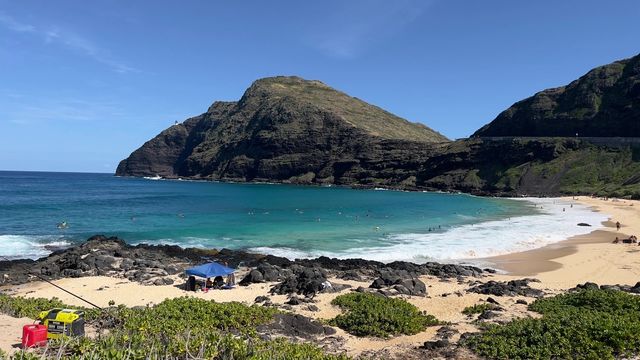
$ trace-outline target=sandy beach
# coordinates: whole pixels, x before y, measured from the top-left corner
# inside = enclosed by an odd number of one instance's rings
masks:
[[[495,257],[486,260],[496,264],[497,267],[506,271],[512,276],[526,276],[537,277],[545,287],[559,290],[573,287],[577,284],[589,281],[601,284],[634,284],[640,280],[640,247],[635,244],[611,244],[616,237],[623,239],[635,234],[640,234],[640,202],[632,200],[600,199],[582,196],[563,198],[564,201],[581,203],[589,206],[593,209],[609,216],[609,220],[603,224],[606,228],[584,235],[578,236],[538,249]],[[617,232],[615,222],[621,222],[621,229]]]
[[[564,201],[586,204],[610,217],[604,228],[585,235],[576,237],[538,249],[485,259],[508,274],[491,274],[480,279],[470,278],[463,281],[454,279],[445,280],[425,275],[420,279],[427,285],[428,297],[403,296],[406,300],[443,321],[449,322],[458,333],[454,338],[467,331],[475,331],[474,319],[460,313],[465,307],[485,301],[487,296],[464,291],[478,280],[484,282],[490,280],[502,281],[533,276],[541,281],[530,286],[552,293],[570,288],[588,281],[600,284],[634,284],[640,280],[640,247],[635,244],[612,244],[614,237],[625,238],[633,234],[640,234],[640,205],[638,201],[597,199],[586,197],[572,198],[563,198]],[[96,276],[90,277],[59,279],[55,283],[101,306],[107,306],[110,301],[129,306],[140,306],[156,304],[167,298],[191,296],[223,302],[236,301],[252,305],[256,296],[269,296],[274,304],[283,305],[287,300],[286,296],[268,294],[272,283],[254,284],[245,287],[239,286],[232,290],[219,290],[206,292],[187,292],[182,289],[183,280],[176,277],[176,285],[148,286],[118,278]],[[400,336],[385,340],[352,337],[339,329],[336,336],[342,339],[342,350],[351,355],[357,355],[367,351],[387,349],[391,352],[414,347],[434,338],[438,327],[432,327],[421,333],[411,336]],[[2,293],[18,296],[51,298],[56,297],[71,305],[86,306],[83,302],[43,282],[35,282],[23,285],[0,287]],[[313,301],[319,310],[312,311],[303,306],[296,306],[292,311],[317,319],[330,319],[341,311],[330,303],[339,293],[324,293],[316,296]],[[534,298],[514,297],[497,298],[504,310],[499,319],[537,315],[528,311],[522,301],[531,302]],[[18,331],[6,332],[9,336],[4,336],[0,346],[5,351],[13,351],[12,345],[20,342]],[[354,289],[359,286],[368,287],[370,282],[347,281],[339,279],[329,279],[333,282],[350,285]],[[4,322],[12,324],[14,329],[28,319],[11,319],[3,315]],[[615,224],[616,220],[622,224],[620,231],[616,231]]]

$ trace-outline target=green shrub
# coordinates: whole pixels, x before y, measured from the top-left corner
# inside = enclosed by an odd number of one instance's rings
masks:
[[[543,314],[542,318],[536,319],[531,318],[514,320],[504,325],[488,325],[484,332],[466,339],[464,343],[480,355],[493,359],[612,359],[616,357],[637,354],[640,350],[640,297],[614,290],[584,290],[579,292],[560,295],[550,298],[537,300],[529,306],[530,310]]]
[[[342,308],[346,313],[331,319],[329,323],[339,327],[356,336],[371,336],[384,337],[401,334],[411,335],[423,331],[426,327],[439,324],[439,322],[434,316],[425,314],[413,305],[404,300],[384,297],[365,293],[351,293],[336,297],[331,303]]]
[[[15,317],[28,317],[34,319],[36,319],[40,312],[43,311],[58,307],[65,307],[65,304],[55,297],[51,299],[37,298],[12,297],[0,293],[0,312]]]
[[[58,352],[66,359],[226,359],[243,359],[252,360],[283,359],[338,360],[348,358],[343,356],[326,355],[318,347],[308,344],[297,344],[281,339],[270,341],[261,340],[255,337],[256,326],[270,322],[278,310],[271,308],[243,305],[239,303],[219,303],[195,298],[183,297],[166,300],[154,307],[128,308],[122,306],[101,312],[92,310],[88,312],[97,325],[109,330],[106,335],[101,335],[94,339],[86,338],[67,339],[62,341],[50,341],[48,353],[44,358],[58,358]],[[68,307],[56,299],[50,300],[0,296],[0,311],[10,314],[19,314],[34,317],[41,311],[54,307]],[[19,351],[13,355],[11,359],[40,359],[42,355]]]
[[[468,315],[476,314],[480,314],[486,311],[487,310],[494,310],[498,308],[499,307],[495,305],[490,303],[479,303],[481,304],[476,304],[471,306],[465,307],[462,311],[463,314]]]
[[[12,360],[59,359],[58,354],[62,354],[61,358],[70,360],[117,359],[141,360],[156,359],[170,360],[179,359],[253,360],[348,360],[348,356],[324,354],[321,349],[312,344],[294,343],[281,338],[268,341],[252,338],[243,338],[218,332],[197,335],[205,341],[198,342],[191,337],[178,337],[169,335],[165,338],[148,339],[142,344],[135,339],[123,337],[121,333],[112,334],[93,340],[86,338],[69,339],[64,341],[53,341],[49,348],[49,353],[42,358],[39,354],[20,351],[14,354]],[[176,348],[181,348],[181,352],[174,352]]]
[[[529,305],[530,310],[543,314],[553,314],[565,310],[578,309],[588,311],[592,311],[610,313],[623,313],[636,314],[640,312],[640,297],[620,291],[608,290],[585,290],[585,291],[563,294],[548,298],[540,299]]]
[[[123,329],[148,333],[176,333],[188,330],[192,332],[206,331],[211,329],[226,330],[234,329],[243,332],[251,331],[258,325],[266,323],[272,320],[274,315],[279,312],[277,309],[255,305],[249,306],[234,302],[228,303],[219,303],[202,299],[186,297],[168,299],[157,305],[149,308],[124,310],[123,316],[127,318]]]
[[[71,308],[85,311],[85,317],[89,320],[93,320],[99,317],[101,313],[101,311],[97,309],[89,309],[81,307],[67,305],[65,304],[57,298],[48,299],[42,298],[28,298],[17,296],[16,297],[0,294],[0,312],[15,317],[28,317],[35,320],[41,311],[49,310],[55,308]]]

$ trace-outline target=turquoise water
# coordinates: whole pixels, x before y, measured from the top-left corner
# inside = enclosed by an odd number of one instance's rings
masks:
[[[397,245],[416,244],[416,235],[424,243],[429,237],[444,238],[453,230],[484,223],[500,222],[513,217],[531,216],[539,213],[530,202],[503,199],[483,198],[454,194],[366,190],[331,187],[311,187],[263,184],[239,184],[121,178],[106,174],[49,173],[26,172],[0,172],[0,255],[16,257],[35,257],[47,254],[51,247],[77,243],[95,234],[117,235],[130,243],[166,243],[187,246],[223,247],[273,253],[290,257],[319,255],[384,257],[385,249],[394,249],[394,258],[432,257],[443,256],[435,247],[432,255],[428,246],[417,249],[398,250]],[[63,221],[68,223],[67,229],[58,229],[55,225]]]

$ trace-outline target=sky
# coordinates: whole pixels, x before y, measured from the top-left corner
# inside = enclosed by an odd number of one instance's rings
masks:
[[[118,162],[166,127],[203,112],[216,100],[237,100],[255,79],[278,75],[295,75],[320,81],[412,121],[421,122],[452,139],[468,136],[515,102],[544,89],[567,84],[594,67],[640,53],[640,0],[549,0],[527,1],[499,0],[415,0],[233,1],[140,1],[0,0],[0,170],[114,172]]]

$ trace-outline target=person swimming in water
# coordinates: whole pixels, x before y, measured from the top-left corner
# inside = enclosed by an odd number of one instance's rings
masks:
[[[57,227],[59,229],[66,229],[68,227],[68,223],[65,221],[63,221],[59,223],[58,222]]]

